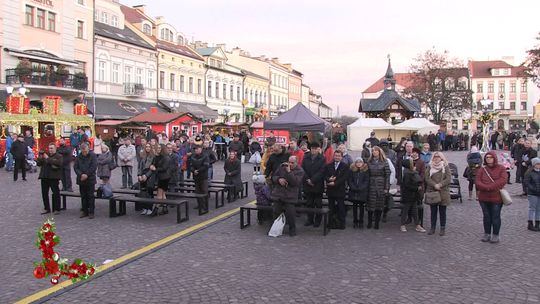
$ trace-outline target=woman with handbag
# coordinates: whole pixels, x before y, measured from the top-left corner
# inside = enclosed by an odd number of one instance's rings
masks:
[[[445,236],[446,218],[446,210],[451,200],[449,188],[452,179],[451,172],[447,161],[443,153],[438,151],[433,153],[431,162],[427,168],[425,178],[426,189],[425,198],[425,203],[430,205],[431,217],[431,226],[428,235],[432,235],[435,233],[438,213],[440,217],[440,236]]]
[[[420,225],[420,221],[418,215],[418,201],[420,201],[420,194],[422,191],[422,179],[414,164],[413,159],[406,159],[402,161],[403,173],[403,177],[400,190],[401,194],[401,203],[403,207],[401,213],[401,224],[400,231],[407,232],[406,225],[409,214],[409,210],[411,210],[411,218],[413,219],[416,226],[416,231],[423,233],[427,231]]]
[[[146,143],[143,150],[139,154],[140,160],[138,164],[137,177],[139,184],[140,193],[139,194],[140,197],[153,197],[154,184],[154,179],[155,175],[153,173],[150,169],[154,159],[154,155],[151,143]],[[143,208],[141,214],[142,215],[152,215],[152,204],[148,204],[150,205],[140,206]]]
[[[113,161],[112,157],[112,153],[109,150],[108,146],[104,144],[102,144],[99,149],[103,152],[98,155],[97,160],[97,176],[101,179],[102,183],[103,184],[107,184],[109,181],[111,174],[111,169],[110,165]]]
[[[503,199],[501,193],[507,182],[507,177],[506,170],[503,165],[498,164],[497,155],[491,151],[484,156],[484,166],[477,170],[475,185],[477,189],[479,202],[483,212],[484,235],[480,241],[485,242],[498,243],[501,224],[501,210],[503,203]]]
[[[369,178],[368,165],[364,161],[362,157],[358,157],[350,167],[350,172],[348,180],[348,185],[349,189],[348,196],[348,200],[353,203],[353,214],[354,224],[353,228],[363,229],[365,203],[367,202],[368,196],[369,182]],[[360,216],[358,219],[358,209],[360,212]]]

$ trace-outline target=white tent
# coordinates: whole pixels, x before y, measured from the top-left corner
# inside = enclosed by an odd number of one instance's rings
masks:
[[[373,131],[375,132],[377,138],[387,138],[389,130],[393,130],[394,126],[388,123],[381,118],[360,118],[352,124],[347,127],[347,134],[349,149],[354,151],[358,151],[362,150],[363,145],[366,139],[370,137],[370,133]]]
[[[407,120],[394,126],[396,130],[407,130],[419,132],[417,133],[421,135],[428,134],[431,130],[431,132],[436,133],[440,128],[440,126],[432,123],[425,118],[413,118],[408,120]]]

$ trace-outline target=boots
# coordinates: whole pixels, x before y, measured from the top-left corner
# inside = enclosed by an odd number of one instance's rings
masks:
[[[372,227],[373,217],[373,211],[368,211],[368,223],[366,228],[369,229],[373,228]]]
[[[375,218],[374,229],[379,229],[379,224],[381,219],[382,211],[380,210],[376,210],[375,213]]]
[[[440,236],[444,236],[445,234],[445,227],[441,227],[440,230],[439,236],[440,234]]]
[[[533,221],[528,221],[528,224],[527,229],[531,231],[539,231],[538,227],[538,223],[540,222],[535,222],[535,225],[533,225]]]

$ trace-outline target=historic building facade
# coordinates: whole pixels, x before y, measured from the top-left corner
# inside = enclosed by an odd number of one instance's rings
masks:
[[[269,70],[270,82],[269,91],[270,95],[269,102],[269,114],[271,118],[276,117],[281,113],[287,111],[289,108],[289,73],[287,68],[280,64],[277,58],[267,59],[269,66]]]
[[[154,42],[144,40],[144,35],[137,30],[126,25],[124,21],[124,15],[118,2],[111,0],[96,0],[95,27],[95,65],[96,69],[95,88],[95,95],[91,103],[91,110],[95,107],[96,119],[126,119],[157,106],[157,53]]]
[[[2,47],[0,76],[3,90],[8,85],[13,86],[16,90],[21,84],[30,89],[27,95],[31,101],[31,105],[40,108],[42,97],[53,95],[63,97],[63,112],[72,114],[74,104],[81,101],[84,95],[92,91],[93,67],[93,0],[75,0],[35,1],[27,0],[25,1],[4,1],[1,9],[2,29],[2,38],[0,42]]]

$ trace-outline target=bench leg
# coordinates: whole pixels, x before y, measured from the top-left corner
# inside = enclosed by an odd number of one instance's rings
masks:
[[[109,201],[109,217],[115,217],[117,216],[116,207],[116,200],[112,198]]]
[[[240,229],[244,229],[246,226],[244,224],[244,208],[241,207],[240,210]]]
[[[61,210],[66,210],[66,204],[67,198],[66,196],[62,196],[62,206]]]
[[[185,219],[182,221],[188,221],[189,219],[189,201],[186,200],[184,205],[185,207]],[[179,207],[180,209],[180,206]]]
[[[219,194],[217,190],[215,193],[215,209],[217,209],[221,207],[223,207],[219,205]]]
[[[120,201],[119,204],[120,204],[119,207],[120,210],[119,215],[126,215],[126,201]]]
[[[248,182],[246,182],[244,183],[245,187],[244,186],[245,189],[245,196],[243,197],[248,197]]]
[[[224,206],[225,204],[225,199],[224,192],[226,191],[222,190],[221,193],[221,205]]]
[[[323,216],[323,235],[326,236],[328,232],[328,213],[325,213]]]
[[[251,224],[251,209],[247,209],[247,222],[248,224],[246,225],[250,226]]]
[[[207,214],[209,212],[208,203],[208,195],[206,199],[201,205],[201,202],[198,200],[199,217],[201,215]],[[202,209],[203,205],[204,205],[204,209],[203,211],[203,207]]]

